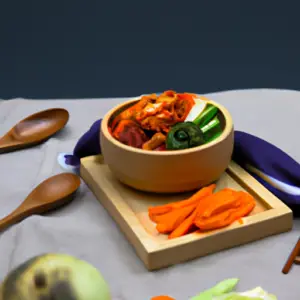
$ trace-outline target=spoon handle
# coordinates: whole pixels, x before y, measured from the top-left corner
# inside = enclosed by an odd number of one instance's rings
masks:
[[[26,211],[19,211],[18,208],[11,213],[2,219],[0,221],[0,231],[1,231],[14,224],[22,220],[28,216],[28,212]]]

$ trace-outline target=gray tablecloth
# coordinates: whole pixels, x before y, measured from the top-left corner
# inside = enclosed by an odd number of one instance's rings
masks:
[[[138,300],[148,300],[152,296],[162,294],[172,295],[178,300],[184,300],[213,285],[218,281],[230,277],[240,277],[239,290],[248,289],[259,285],[276,294],[283,300],[299,300],[299,285],[300,267],[295,266],[289,275],[282,275],[281,270],[290,251],[300,234],[300,222],[296,220],[293,231],[185,263],[155,272],[148,272],[114,222],[83,183],[81,189],[75,201],[65,208],[46,216],[33,216],[14,226],[0,234],[0,280],[12,268],[32,256],[47,252],[64,252],[89,261],[101,271],[111,287],[113,299]],[[96,119],[100,118],[111,108],[124,100],[118,99],[68,100],[42,101],[18,99],[0,102],[0,136],[10,129],[17,121],[37,111],[53,107],[64,107],[70,112],[70,120],[66,128],[59,134],[42,145],[34,148],[12,153],[0,155],[0,217],[4,216],[17,206],[36,185],[48,177],[63,171],[57,163],[57,154],[72,151],[78,139]],[[207,95],[226,106],[232,114],[236,129],[245,131],[266,139],[278,146],[300,162],[300,140],[298,136],[300,113],[300,92],[293,91],[260,89],[254,90],[230,91]]]

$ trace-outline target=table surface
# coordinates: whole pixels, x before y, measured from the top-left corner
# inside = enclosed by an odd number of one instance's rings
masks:
[[[215,284],[216,282],[229,277],[241,278],[238,289],[242,291],[259,285],[285,300],[299,300],[299,285],[300,267],[295,266],[287,276],[280,273],[287,257],[300,234],[300,222],[295,219],[293,231],[188,262],[155,272],[148,272],[122,233],[88,188],[83,183],[76,198],[69,206],[45,216],[33,216],[12,227],[0,234],[0,280],[4,278],[5,274],[20,263],[32,256],[47,252],[61,252],[70,254],[86,260],[98,268],[110,285],[113,299],[146,300],[155,295],[168,294],[179,300],[184,300]],[[0,136],[10,129],[19,120],[37,111],[53,107],[64,107],[70,112],[70,121],[65,129],[42,145],[22,151],[0,155],[0,217],[3,217],[17,206],[38,183],[50,176],[63,172],[57,162],[57,155],[61,152],[71,152],[78,139],[96,119],[103,116],[108,110],[126,99],[87,99],[44,101],[17,99],[6,101],[0,101]],[[296,138],[298,121],[300,114],[300,92],[283,90],[263,89],[253,89],[207,94],[210,98],[225,105],[232,114],[236,129],[254,134],[276,145],[300,162],[300,139]]]

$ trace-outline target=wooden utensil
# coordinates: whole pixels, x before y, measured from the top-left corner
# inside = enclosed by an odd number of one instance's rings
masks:
[[[44,181],[35,188],[27,197],[20,206],[15,209],[14,211],[4,218],[0,220],[0,231],[7,227],[18,222],[31,215],[44,213],[59,207],[66,204],[71,201],[75,193],[78,189],[80,185],[80,177],[74,174],[70,173],[64,173],[51,177]]]
[[[69,114],[67,110],[60,108],[55,108],[42,111],[34,114],[22,120],[7,132],[0,140],[0,153],[8,152],[34,146],[41,143],[45,141],[64,127],[67,123],[69,119]]]
[[[288,258],[286,263],[283,268],[282,271],[283,274],[287,274],[290,270],[293,264],[298,262],[297,260],[297,256],[300,255],[300,238],[299,238],[293,249]]]
[[[300,264],[300,257],[298,253],[298,256],[295,258],[294,263],[298,265]]]

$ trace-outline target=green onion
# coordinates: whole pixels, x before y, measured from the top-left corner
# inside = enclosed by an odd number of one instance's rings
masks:
[[[221,135],[222,131],[221,124],[217,116],[206,125],[201,128],[201,132],[202,131],[204,135],[204,139],[206,143],[207,143],[215,139]]]
[[[201,128],[207,124],[215,117],[219,110],[218,109],[218,108],[213,105],[209,104],[205,109],[193,122]]]
[[[230,292],[233,291],[237,284],[239,280],[240,279],[234,278],[230,278],[232,279],[227,279],[218,283],[218,284],[213,287],[209,289],[204,291],[198,295],[194,297],[191,298],[191,300],[209,300],[213,299],[214,296],[220,296],[222,295]]]

